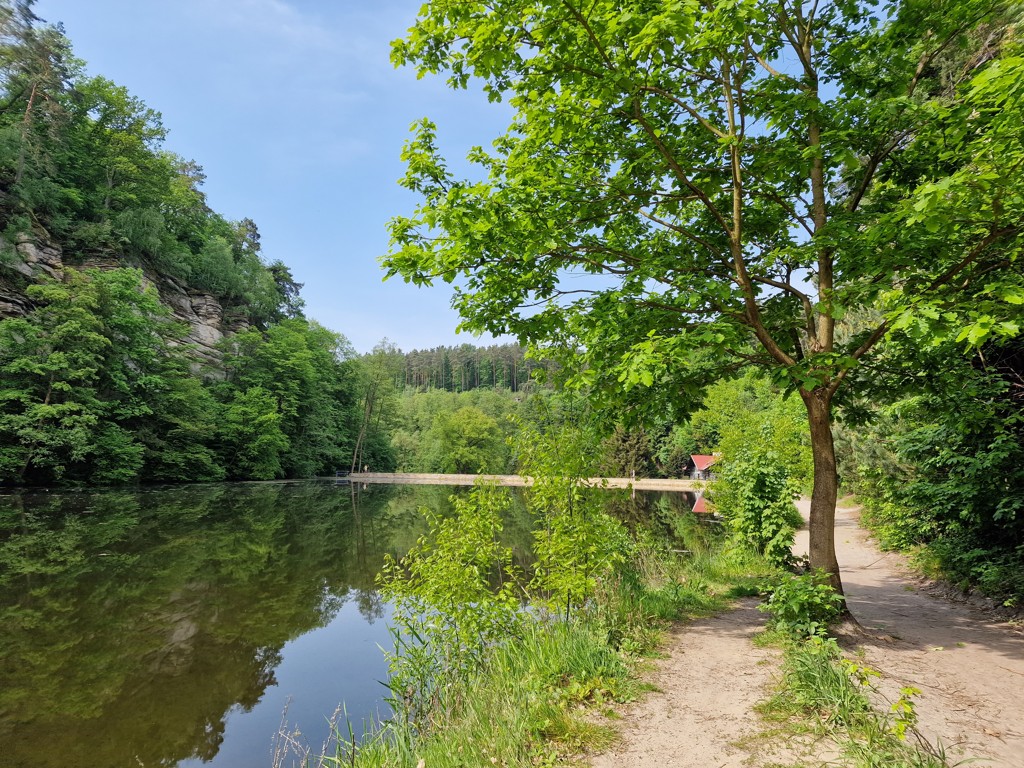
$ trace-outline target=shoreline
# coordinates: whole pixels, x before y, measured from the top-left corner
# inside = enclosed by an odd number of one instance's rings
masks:
[[[452,485],[471,486],[481,481],[507,487],[529,487],[533,482],[532,478],[520,475],[462,474],[417,473],[383,473],[364,472],[350,474],[337,479],[347,479],[352,482],[390,484]],[[671,478],[587,478],[586,485],[594,487],[657,491],[699,492],[707,481]]]

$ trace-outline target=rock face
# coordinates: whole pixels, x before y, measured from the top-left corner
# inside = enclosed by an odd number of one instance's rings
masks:
[[[143,274],[145,282],[156,288],[164,305],[168,307],[174,320],[186,324],[188,331],[183,343],[193,346],[197,370],[205,365],[219,366],[221,356],[216,344],[225,337],[249,329],[247,319],[230,315],[226,317],[220,302],[212,295],[191,290],[170,277],[159,275],[147,269]],[[28,285],[46,278],[63,280],[65,272],[62,249],[23,233],[12,243],[0,238],[0,319],[25,316],[34,306],[24,291]],[[78,268],[108,270],[126,266],[115,258],[94,258],[85,260]]]
[[[63,279],[64,271],[62,254],[59,248],[38,243],[26,234],[19,234],[13,247],[18,258],[12,260],[12,266],[23,275],[36,280],[40,274],[59,280]]]

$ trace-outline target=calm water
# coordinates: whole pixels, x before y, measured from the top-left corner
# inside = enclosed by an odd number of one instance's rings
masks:
[[[448,509],[449,487],[371,487],[366,490],[324,482],[290,484],[239,484],[123,492],[0,494],[0,765],[4,768],[102,768],[212,765],[216,768],[269,767],[274,739],[284,718],[316,752],[328,735],[327,719],[343,704],[358,734],[364,722],[387,713],[382,684],[388,672],[379,646],[390,647],[388,609],[373,584],[386,552],[400,557],[426,529],[418,508]],[[528,517],[518,507],[505,527],[508,541],[525,562],[530,538]],[[689,500],[680,497],[668,505],[688,508]]]

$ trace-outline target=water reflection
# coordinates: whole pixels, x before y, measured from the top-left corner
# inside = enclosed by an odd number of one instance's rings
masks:
[[[5,495],[0,500],[0,736],[6,766],[172,766],[187,758],[210,761],[221,748],[227,713],[252,710],[276,680],[285,644],[317,628],[328,627],[346,605],[345,621],[372,627],[385,613],[373,581],[385,551],[400,555],[425,529],[416,507],[422,504],[444,505],[447,489],[429,489],[426,498],[403,489],[377,488],[362,492],[325,483],[240,485],[127,492]],[[266,764],[270,739],[263,737],[255,764]],[[331,649],[343,658],[348,649]],[[373,700],[380,693],[374,679]]]
[[[343,699],[356,727],[379,712],[386,669],[378,645],[388,645],[387,610],[373,584],[385,553],[401,556],[426,529],[418,507],[446,510],[451,488],[372,486],[368,488],[311,482],[291,484],[242,484],[133,491],[4,494],[0,498],[0,747],[3,766],[45,768],[172,766],[211,763],[218,768],[270,765],[271,740],[290,696],[289,722],[298,723],[314,747],[326,737],[325,719]],[[506,526],[506,536],[521,564],[527,564],[531,524],[520,504]],[[622,509],[623,516],[672,513],[671,505],[642,496]]]

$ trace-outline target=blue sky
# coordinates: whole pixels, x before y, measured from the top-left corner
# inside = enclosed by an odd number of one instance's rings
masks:
[[[348,337],[361,353],[386,336],[405,350],[457,343],[491,343],[455,331],[458,320],[445,285],[419,290],[395,277],[386,284],[376,259],[387,250],[386,222],[392,216],[411,212],[417,198],[396,185],[404,169],[398,157],[412,122],[427,115],[438,123],[440,144],[454,168],[472,144],[486,144],[504,131],[510,113],[475,92],[452,92],[440,78],[417,79],[411,70],[395,70],[389,61],[390,41],[405,34],[422,0],[37,0],[35,12],[49,22],[62,22],[78,56],[87,62],[87,72],[112,79],[162,113],[169,135],[164,147],[201,164],[207,174],[206,190],[211,207],[231,219],[253,218],[259,227],[266,259],[283,259],[303,287],[307,315]]]

